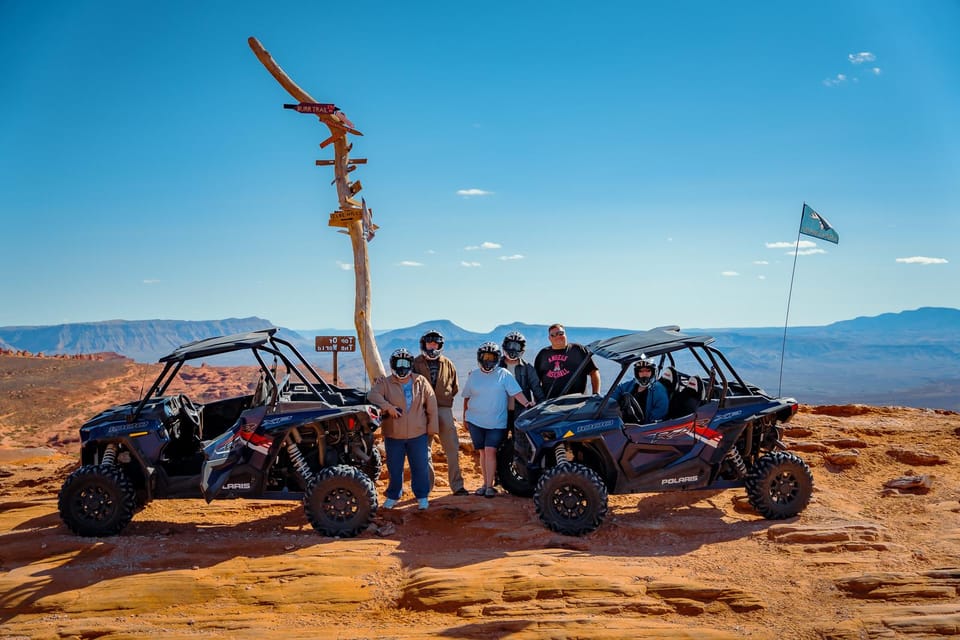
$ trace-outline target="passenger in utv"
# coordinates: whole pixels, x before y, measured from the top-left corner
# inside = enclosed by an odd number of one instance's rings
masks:
[[[458,376],[455,364],[441,353],[444,347],[444,337],[439,330],[431,329],[420,337],[420,354],[414,360],[413,371],[426,377],[435,393],[438,407],[439,438],[447,463],[449,488],[454,495],[467,495],[459,462],[459,449],[460,441],[452,409],[454,398],[459,391]],[[433,467],[431,448],[428,442],[428,464]]]
[[[522,357],[525,351],[526,340],[523,334],[518,331],[511,331],[504,338],[502,343],[503,353],[499,366],[505,368],[513,374],[526,399],[536,403],[542,402],[545,398],[536,370],[532,363],[525,361]],[[511,397],[508,401],[508,415],[507,424],[508,428],[512,430],[517,412],[515,399]]]
[[[377,380],[368,394],[368,401],[380,407],[386,417],[382,424],[386,453],[386,461],[389,477],[383,509],[391,509],[396,505],[402,494],[404,458],[410,463],[411,488],[421,510],[428,509],[428,495],[430,491],[428,456],[428,438],[438,433],[438,411],[435,393],[428,380],[421,375],[412,372],[413,358],[408,350],[401,348],[394,351],[390,358],[391,375]]]
[[[523,409],[533,405],[524,395],[514,376],[506,369],[499,366],[501,355],[500,347],[496,343],[486,342],[480,346],[477,352],[478,369],[471,370],[463,391],[463,415],[475,448],[479,452],[483,484],[475,493],[492,499],[498,492],[494,487],[496,477],[496,451],[506,434],[507,420],[507,401],[511,396]]]
[[[610,397],[611,402],[617,402],[622,408],[632,406],[627,403],[631,397],[636,400],[644,415],[638,416],[624,415],[624,420],[630,422],[636,421],[646,423],[650,423],[662,420],[667,416],[669,405],[667,392],[663,384],[656,379],[656,366],[653,362],[646,360],[639,360],[634,365],[634,377],[617,385]],[[624,414],[629,414],[630,410],[625,410]]]

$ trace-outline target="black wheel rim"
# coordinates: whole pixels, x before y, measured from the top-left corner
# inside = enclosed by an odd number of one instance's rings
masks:
[[[94,521],[103,521],[108,519],[115,510],[116,506],[114,501],[110,494],[103,487],[95,486],[84,488],[77,496],[75,502],[76,511],[78,515],[87,520]]]
[[[782,504],[787,504],[794,500],[799,490],[799,483],[795,475],[791,472],[787,471],[783,471],[772,478],[770,493],[772,499],[775,503]]]
[[[559,516],[563,518],[572,520],[580,518],[585,514],[588,502],[585,492],[580,488],[574,485],[566,484],[554,491],[551,497],[551,504],[555,512]]]
[[[359,510],[359,501],[356,495],[348,489],[344,488],[338,488],[331,491],[324,497],[322,505],[322,510],[325,515],[332,520],[340,522],[346,521],[353,517]]]

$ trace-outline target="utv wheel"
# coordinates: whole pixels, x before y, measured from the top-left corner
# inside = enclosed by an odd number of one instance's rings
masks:
[[[530,476],[526,465],[523,460],[516,457],[514,449],[514,442],[512,434],[506,437],[497,451],[497,477],[501,486],[513,495],[528,498],[533,496],[536,485],[536,479]]]
[[[115,466],[97,465],[86,465],[69,475],[61,487],[58,499],[58,507],[61,518],[66,526],[75,534],[88,537],[101,537],[114,535],[120,532],[132,519],[136,505],[135,490],[131,482],[121,470]]]
[[[596,530],[602,522],[607,512],[607,488],[598,474],[588,467],[574,463],[566,463],[549,469],[541,476],[533,496],[536,511],[541,520],[548,528],[561,534],[579,536]]]
[[[366,529],[369,525],[377,505],[375,486],[365,473],[354,467],[345,465],[339,465],[321,470],[311,483],[304,496],[303,501],[306,516],[313,528],[323,535],[331,537],[354,537]]]
[[[783,519],[793,517],[804,510],[812,497],[813,485],[812,473],[806,463],[795,454],[783,451],[767,453],[761,457],[745,481],[750,504],[767,519]]]

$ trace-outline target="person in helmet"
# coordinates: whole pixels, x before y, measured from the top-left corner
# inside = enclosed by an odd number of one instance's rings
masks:
[[[460,441],[453,415],[454,398],[459,391],[457,370],[453,362],[442,354],[444,343],[444,336],[439,330],[431,329],[423,334],[420,339],[420,354],[414,360],[414,372],[426,377],[435,392],[438,406],[439,430],[439,438],[447,463],[447,473],[450,490],[456,495],[465,495],[469,492],[465,489],[459,461],[459,449]],[[432,454],[428,453],[430,463],[432,468]]]
[[[525,409],[533,404],[523,393],[515,378],[506,368],[499,366],[502,354],[499,346],[492,342],[486,342],[477,349],[478,368],[471,371],[463,391],[463,415],[475,449],[479,452],[483,484],[475,494],[493,498],[498,493],[494,486],[496,479],[496,452],[506,433],[507,425],[507,402],[509,397]]]
[[[404,464],[405,459],[409,462],[412,492],[417,500],[419,510],[427,509],[430,489],[428,456],[429,452],[429,438],[438,433],[438,410],[435,393],[426,378],[412,371],[414,358],[407,349],[399,348],[392,353],[389,362],[392,374],[376,381],[367,395],[368,401],[380,408],[385,416],[382,425],[389,481],[385,493],[386,499],[382,506],[387,509],[393,508],[400,499],[402,492]]]
[[[568,342],[564,325],[557,323],[549,326],[548,331],[549,345],[538,352],[534,362],[546,398],[554,398],[562,395],[570,382],[569,393],[585,393],[587,380],[589,378],[593,395],[599,393],[601,383],[600,374],[589,351],[581,344]],[[573,377],[579,370],[580,374],[570,383]],[[587,361],[582,370],[581,365]]]
[[[647,423],[663,420],[666,416],[669,408],[669,402],[666,389],[662,383],[656,379],[657,367],[653,362],[644,358],[636,362],[633,367],[634,377],[619,383],[610,396],[610,401],[620,403],[626,395],[631,395],[636,399],[639,406],[643,411],[643,416],[637,416]]]
[[[542,402],[545,397],[535,367],[522,358],[526,345],[526,340],[523,334],[518,331],[512,331],[507,333],[502,342],[503,356],[498,364],[512,373],[526,398],[536,403]],[[511,396],[508,400],[508,409],[507,428],[512,430],[516,414],[516,402]]]

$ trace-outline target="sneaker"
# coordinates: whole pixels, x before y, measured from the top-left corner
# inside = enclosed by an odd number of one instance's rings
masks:
[[[460,496],[462,496],[469,495],[469,491],[463,487],[460,488],[453,492],[453,495]]]
[[[427,498],[422,498],[417,500],[418,506],[418,510],[425,510],[427,509],[429,505],[428,500]]]
[[[487,488],[488,487],[482,486],[476,490],[475,493],[476,496],[484,496]]]
[[[486,487],[484,494],[484,496],[488,498],[492,498],[498,494],[498,493],[497,489],[491,486],[492,487]]]
[[[384,502],[382,506],[382,508],[387,509],[391,509],[395,506],[397,505],[398,501],[397,499],[393,499],[387,498]]]

